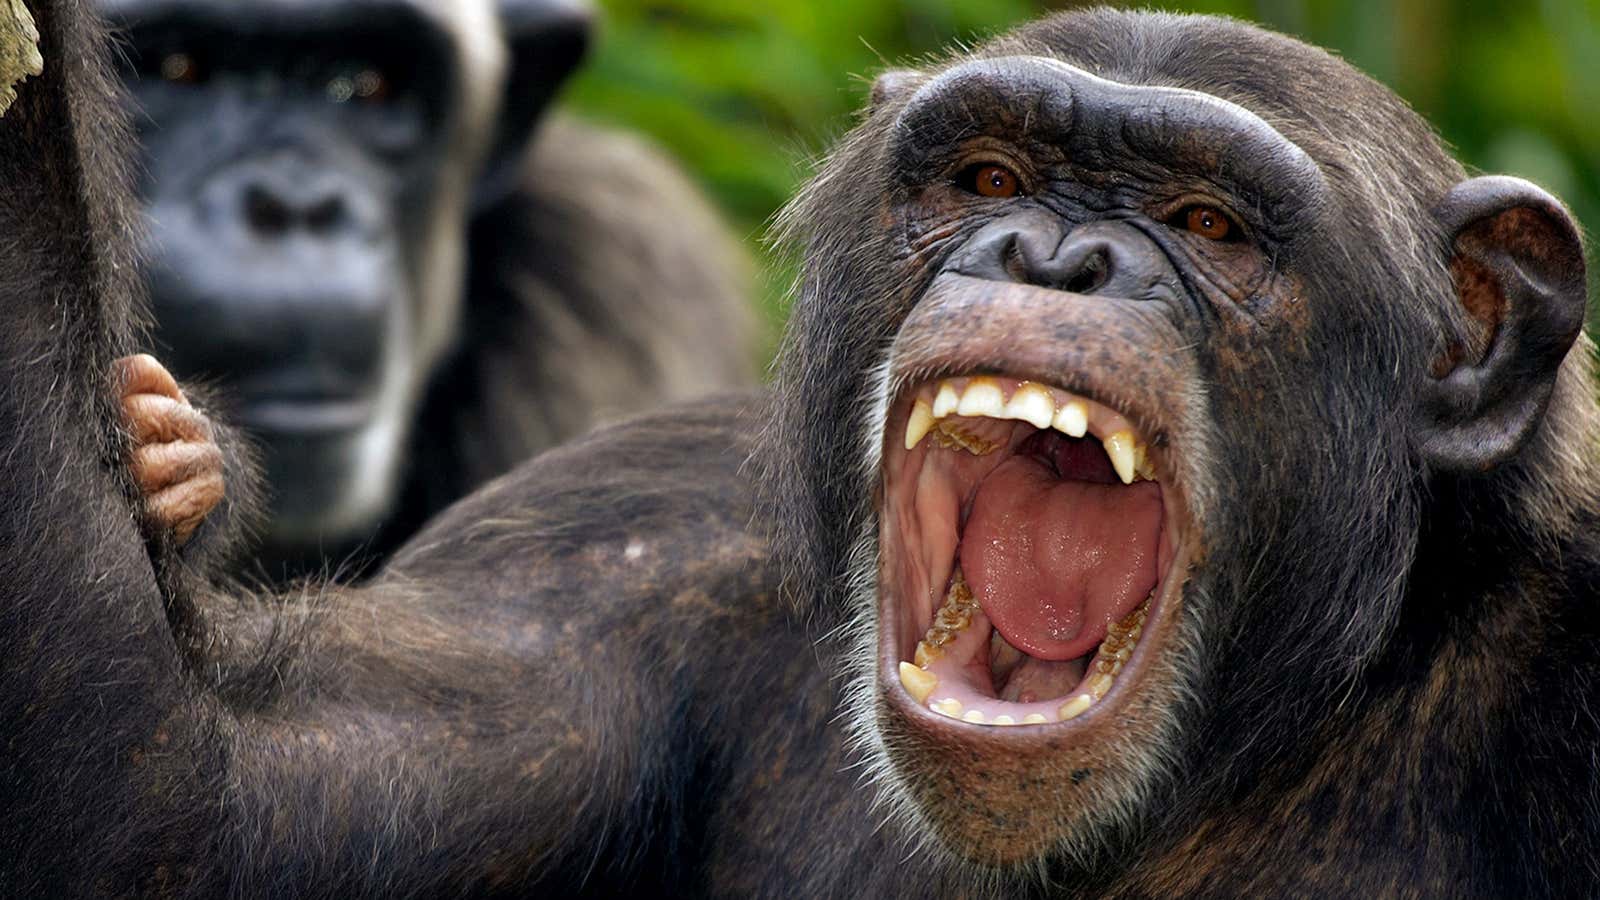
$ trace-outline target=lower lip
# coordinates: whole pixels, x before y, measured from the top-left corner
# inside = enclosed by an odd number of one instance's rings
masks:
[[[308,401],[277,401],[252,401],[241,408],[239,423],[252,431],[301,435],[334,434],[358,430],[368,425],[373,416],[373,405],[367,401],[344,400]]]

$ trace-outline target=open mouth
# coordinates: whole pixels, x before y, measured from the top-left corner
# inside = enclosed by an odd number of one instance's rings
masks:
[[[1128,417],[1094,400],[1036,382],[987,375],[944,379],[916,386],[895,405],[885,460],[883,650],[902,687],[921,709],[977,726],[1048,726],[1084,717],[1136,679],[1142,641],[1175,587],[1173,559],[1181,538],[1175,501],[1160,479],[1158,454]]]
[[[246,427],[259,432],[309,437],[339,435],[366,427],[378,412],[374,398],[358,388],[354,378],[326,373],[291,376],[273,373],[242,378],[232,387],[240,403],[233,419]]]
[[[376,414],[374,404],[367,399],[303,398],[253,398],[241,409],[236,418],[241,424],[255,431],[310,436],[342,434],[364,428]]]

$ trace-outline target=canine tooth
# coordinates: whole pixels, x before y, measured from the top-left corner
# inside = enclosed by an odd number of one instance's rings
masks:
[[[1036,384],[1024,383],[1015,392],[1005,408],[1005,415],[1010,418],[1026,421],[1040,429],[1050,428],[1055,412],[1054,402],[1048,390]]]
[[[1015,719],[1009,715],[1002,714],[995,717],[992,724],[999,726],[1012,726],[1016,724]]]
[[[960,400],[957,410],[958,414],[964,416],[983,416],[991,418],[1003,418],[1005,402],[1003,393],[998,383],[993,378],[981,377],[972,380],[968,385]]]
[[[1039,713],[1031,713],[1024,717],[1024,724],[1047,724],[1048,720],[1045,716]]]
[[[953,698],[948,698],[936,702],[930,707],[935,711],[952,718],[960,718],[963,711],[963,705],[960,701]]]
[[[1078,400],[1072,400],[1061,407],[1055,414],[1052,424],[1054,429],[1062,432],[1072,437],[1083,437],[1087,431],[1087,409],[1085,404]]]
[[[986,717],[982,711],[974,709],[966,712],[962,717],[963,721],[974,724],[986,724]]]
[[[960,402],[960,396],[950,382],[943,382],[936,395],[932,408],[932,413],[935,418],[943,418],[955,412]]]
[[[919,704],[925,703],[927,699],[938,684],[937,676],[908,662],[902,661],[899,665],[899,675],[903,686]]]
[[[1098,700],[1104,697],[1114,682],[1114,677],[1108,674],[1100,673],[1090,678],[1086,685],[1093,700]]]
[[[931,406],[923,400],[919,399],[915,402],[907,424],[905,439],[905,450],[913,450],[934,426],[936,420]]]
[[[1129,484],[1133,481],[1135,464],[1134,441],[1132,433],[1127,431],[1119,431],[1104,438],[1103,445],[1119,477],[1124,484]]]
[[[1094,698],[1087,694],[1081,694],[1074,697],[1058,709],[1058,716],[1061,721],[1071,720],[1088,709],[1094,703]]]

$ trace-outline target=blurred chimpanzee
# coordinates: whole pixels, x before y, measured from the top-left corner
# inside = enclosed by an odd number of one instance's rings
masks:
[[[755,363],[743,259],[714,216],[681,174],[640,142],[565,120],[538,127],[551,95],[584,54],[591,14],[575,0],[344,0],[312,4],[264,0],[100,0],[125,37],[125,77],[136,99],[159,352],[182,378],[221,383],[224,414],[261,439],[272,500],[263,562],[314,563],[362,542],[380,555],[451,500],[530,454],[609,416],[749,380]]]

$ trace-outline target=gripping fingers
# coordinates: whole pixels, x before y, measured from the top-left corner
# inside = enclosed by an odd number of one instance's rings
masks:
[[[146,512],[156,525],[170,530],[179,543],[184,542],[224,497],[223,457],[209,418],[191,406],[168,371],[151,356],[139,354],[116,361],[123,421],[132,438],[129,469],[145,500]]]
[[[149,354],[138,354],[119,359],[115,363],[122,387],[121,396],[125,398],[138,394],[156,394],[187,405],[186,399],[168,370]]]
[[[132,453],[130,467],[137,483],[143,492],[148,495],[187,481],[199,480],[222,471],[222,454],[215,444],[190,441],[175,442],[148,444],[137,448]]]
[[[123,396],[122,403],[124,422],[132,434],[135,445],[181,441],[209,442],[214,439],[211,423],[206,416],[187,404],[187,400],[175,400],[168,396],[151,393],[137,393]]]
[[[146,503],[149,514],[170,528],[178,543],[184,543],[223,497],[224,481],[220,472],[213,472],[174,485],[146,496]]]
[[[174,441],[138,446],[131,455],[130,469],[145,499],[147,512],[154,520],[170,530],[181,545],[224,497],[223,459],[220,450],[213,442]]]

